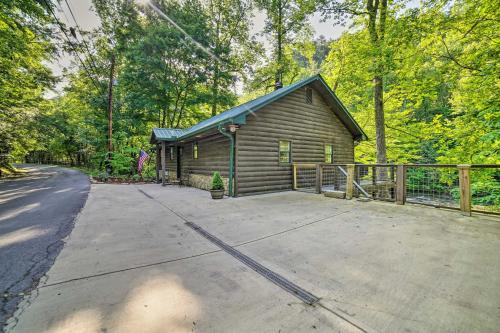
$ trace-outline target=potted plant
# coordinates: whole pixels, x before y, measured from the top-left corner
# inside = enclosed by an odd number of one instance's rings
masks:
[[[219,172],[214,172],[212,179],[210,191],[211,195],[213,199],[222,199],[224,195],[224,185],[223,180]]]

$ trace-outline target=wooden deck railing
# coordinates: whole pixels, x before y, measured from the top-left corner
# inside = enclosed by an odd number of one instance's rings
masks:
[[[500,214],[500,165],[473,164],[350,164],[301,163],[293,163],[293,189],[319,193],[326,192],[339,192],[347,199],[354,197],[363,196],[377,200],[392,201],[403,206],[407,202],[446,208],[459,209],[466,215],[470,215],[472,211]]]

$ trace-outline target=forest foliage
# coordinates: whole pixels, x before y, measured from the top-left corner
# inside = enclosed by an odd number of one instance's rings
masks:
[[[149,136],[153,127],[187,127],[242,102],[271,91],[278,76],[284,85],[320,72],[370,138],[356,146],[356,161],[376,162],[375,79],[380,77],[383,107],[386,154],[386,161],[393,163],[498,163],[500,146],[499,74],[500,8],[494,0],[428,0],[418,3],[397,0],[376,2],[384,5],[377,19],[384,15],[383,37],[375,43],[370,29],[369,0],[274,0],[270,1],[230,0],[161,0],[154,3],[177,27],[151,8],[130,0],[93,0],[93,9],[101,20],[101,27],[93,31],[83,31],[76,25],[62,25],[53,18],[60,5],[57,1],[15,0],[0,3],[0,154],[17,161],[61,161],[100,169],[106,155],[108,90],[111,57],[116,59],[113,101],[113,141],[115,160],[130,163],[141,148],[150,151]],[[315,12],[348,28],[338,39],[315,38],[309,19]],[[75,61],[62,78],[54,78],[46,63],[60,56],[63,52],[73,55]],[[266,19],[264,30],[258,36],[251,25],[256,11],[264,12]],[[56,97],[47,98],[47,92],[54,87],[58,79],[68,83]],[[126,173],[128,169],[115,166],[116,172]]]

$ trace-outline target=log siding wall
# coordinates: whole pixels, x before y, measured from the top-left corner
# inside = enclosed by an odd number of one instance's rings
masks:
[[[313,104],[306,103],[306,95],[304,87],[279,100],[272,103],[247,118],[247,124],[241,126],[237,135],[237,183],[238,195],[244,195],[287,190],[292,190],[292,164],[279,164],[279,140],[286,140],[291,141],[291,148],[292,162],[305,163],[313,163],[324,162],[324,144],[333,144],[333,163],[354,163],[354,141],[352,135],[333,112],[318,93],[313,88]]]
[[[217,134],[207,138],[203,138],[198,140],[186,142],[178,145],[183,148],[181,162],[181,170],[184,175],[191,174],[195,174],[211,176],[215,171],[219,171],[223,177],[228,177],[229,159],[229,142],[227,138],[219,134]],[[174,145],[174,150],[173,159],[170,159],[170,149],[167,145],[166,154],[166,169],[169,174],[169,179],[176,179],[177,175],[177,149]],[[193,142],[198,142],[198,159],[193,159]]]
[[[184,172],[189,172],[190,174],[211,175],[216,171],[220,172],[222,177],[228,177],[229,161],[229,146],[230,148],[229,139],[219,134],[208,138],[197,140],[198,144],[198,159],[193,158],[193,140],[182,145],[184,150],[181,162],[182,170]]]

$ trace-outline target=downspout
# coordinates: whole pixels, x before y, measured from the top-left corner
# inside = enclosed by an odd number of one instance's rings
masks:
[[[230,143],[229,160],[229,184],[228,193],[230,197],[234,197],[233,189],[234,161],[234,139],[233,135],[227,132],[222,123],[220,124],[219,124],[217,128],[220,133],[225,136],[229,138]]]

